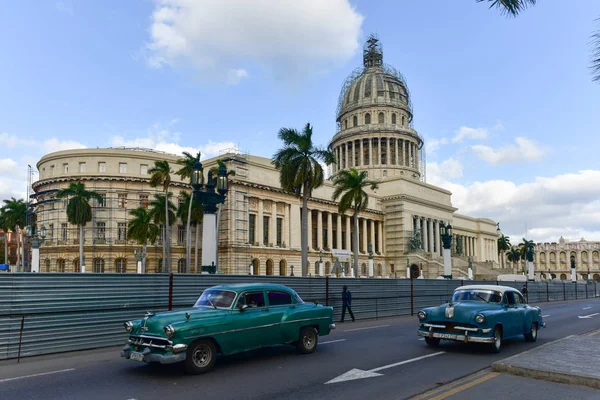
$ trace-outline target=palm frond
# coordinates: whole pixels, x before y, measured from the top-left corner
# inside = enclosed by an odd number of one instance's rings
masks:
[[[592,36],[592,54],[591,65],[590,67],[592,71],[592,77],[593,81],[600,82],[600,18],[596,19],[598,26],[596,32]]]
[[[534,6],[538,0],[475,0],[479,3],[482,2],[486,2],[491,3],[490,8],[495,8],[499,9],[501,13],[506,15],[515,17],[516,16],[530,6]]]

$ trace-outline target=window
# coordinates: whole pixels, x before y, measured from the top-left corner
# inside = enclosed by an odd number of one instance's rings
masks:
[[[332,244],[332,248],[334,249],[338,249],[337,236],[337,231],[335,228],[332,233],[333,242]]]
[[[104,267],[105,263],[103,259],[101,258],[95,258],[93,261],[93,272],[96,273],[104,273]]]
[[[383,173],[383,177],[387,177],[387,170],[384,170]]]
[[[357,116],[354,116],[353,119],[353,125],[355,128],[358,124],[358,120]]]
[[[115,260],[115,272],[118,273],[126,273],[126,259],[122,258],[119,258]]]
[[[511,306],[515,305],[516,302],[515,297],[513,292],[506,292],[505,296],[506,294],[507,303],[510,307]]]
[[[118,222],[118,234],[117,236],[118,240],[126,240],[127,228],[127,224],[125,223],[120,222],[119,224]]]
[[[269,306],[287,305],[292,304],[292,302],[291,295],[287,293],[283,292],[268,292],[268,296]]]
[[[54,225],[55,224],[51,223],[48,228],[47,231],[47,238],[50,240],[52,240],[53,236],[53,231]]]
[[[79,172],[81,173],[85,173],[86,171],[86,163],[84,162],[80,162],[79,165]]]
[[[256,242],[255,238],[256,222],[256,215],[252,214],[249,214],[249,241],[250,245],[254,245]]]
[[[106,172],[106,163],[104,162],[99,162],[98,165],[98,172],[102,173]]]
[[[396,115],[394,112],[391,117],[391,120],[392,124],[396,124]]]
[[[142,208],[147,209],[148,207],[148,195],[142,194],[140,195],[139,196],[139,206]]]
[[[382,112],[380,112],[378,116],[378,122],[379,124],[383,124],[385,121],[384,113]]]
[[[269,225],[270,217],[266,216],[263,216],[263,244],[266,246],[268,246],[269,242],[268,243],[269,237]]]
[[[122,173],[127,173],[127,164],[125,163],[119,163],[119,172]]]
[[[54,176],[54,165],[51,165],[50,168],[50,176]]]
[[[344,129],[347,129],[348,127],[348,121],[347,120],[348,119],[344,120]]]
[[[526,304],[526,302],[522,296],[518,293],[514,293],[516,304]]]
[[[105,238],[106,227],[105,222],[96,222],[96,238],[99,239],[104,240]]]
[[[65,260],[63,259],[58,259],[57,262],[57,271],[60,272],[64,273],[65,271]]]
[[[185,227],[181,225],[179,225],[178,228],[178,243],[184,243],[185,241]]]
[[[96,199],[97,205],[97,207],[102,207],[100,208],[106,207],[107,201],[107,197],[106,193],[101,193],[100,195],[102,199],[102,201],[101,202],[97,200]]]
[[[370,124],[371,122],[371,118],[370,113],[366,113],[368,114],[365,114],[365,124]]]
[[[405,116],[402,116],[402,126],[406,125],[405,124]]]
[[[178,273],[186,273],[186,267],[185,262],[186,260],[182,258],[178,260],[177,269],[178,269]]]
[[[66,164],[63,164],[63,172],[64,174],[68,174],[69,170],[68,172],[68,164],[64,163]]]
[[[126,208],[127,204],[127,194],[123,193],[119,193],[118,196],[118,207],[121,208]]]
[[[61,226],[61,240],[65,241],[68,240],[68,224],[66,223],[62,223]]]
[[[244,293],[240,298],[237,305],[247,305],[250,307],[264,307],[265,305],[264,295],[263,292],[252,292],[248,293]]]
[[[277,218],[277,236],[276,243],[277,241],[277,246],[281,247],[282,243],[282,229],[283,219],[281,218]]]
[[[143,163],[140,167],[140,174],[143,175],[147,175],[148,173],[148,165],[143,165]]]

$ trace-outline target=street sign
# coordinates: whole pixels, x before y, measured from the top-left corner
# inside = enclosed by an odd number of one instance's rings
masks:
[[[351,254],[350,250],[336,249],[332,249],[332,256],[337,259],[341,262],[350,262],[351,260]]]

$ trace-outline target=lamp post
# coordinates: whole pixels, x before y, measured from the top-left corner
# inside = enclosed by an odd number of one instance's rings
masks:
[[[32,253],[31,272],[39,272],[40,263],[39,256],[39,249],[41,245],[44,241],[46,237],[46,229],[44,225],[41,226],[39,237],[37,231],[33,234],[30,240],[32,248]]]
[[[372,243],[368,243],[368,276],[369,278],[373,278],[374,276],[374,268],[373,263],[374,265],[373,256],[373,247]]]
[[[193,166],[191,182],[194,192],[194,197],[200,200],[204,214],[203,219],[202,254],[202,273],[216,273],[217,263],[217,250],[216,219],[217,205],[224,203],[228,189],[228,185],[227,172],[224,166],[219,166],[216,182],[216,191],[212,171],[209,171],[207,182],[204,182],[203,167],[198,157]]]
[[[498,252],[501,260],[501,268],[504,269],[504,252],[503,250],[501,255],[500,256],[500,252]],[[497,222],[497,227],[496,231],[499,237],[503,236],[502,235],[502,232],[499,226],[499,222]],[[498,244],[499,243],[497,239],[497,246]]]
[[[137,263],[137,273],[140,274],[144,273],[146,271],[143,271],[143,260],[145,256],[145,255],[142,249],[142,251],[138,251],[138,250],[136,247],[134,250],[134,256],[136,257]]]
[[[291,272],[290,276],[292,276],[293,278],[294,274],[294,265],[291,265]]]
[[[442,241],[443,247],[444,276],[445,279],[452,279],[452,266],[451,255],[452,237],[453,229],[449,222],[447,226],[442,222],[440,225],[440,236]]]
[[[322,254],[322,250],[319,250],[319,269],[318,274],[319,276],[323,276],[324,269],[323,266]]]
[[[575,283],[577,279],[576,276],[576,267],[575,256],[571,256],[570,258],[571,270],[571,279],[573,283]]]

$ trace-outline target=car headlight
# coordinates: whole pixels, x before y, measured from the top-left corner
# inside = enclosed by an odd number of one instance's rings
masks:
[[[478,324],[482,324],[485,323],[486,319],[484,315],[480,314],[477,314],[475,318],[475,320]]]
[[[164,331],[165,333],[168,338],[172,338],[175,333],[175,329],[172,325],[168,325],[164,327]]]
[[[133,327],[133,323],[130,321],[126,321],[128,322],[124,322],[124,327],[127,332],[131,332]]]
[[[424,320],[426,317],[426,313],[422,310],[418,312],[417,315],[420,320]]]

